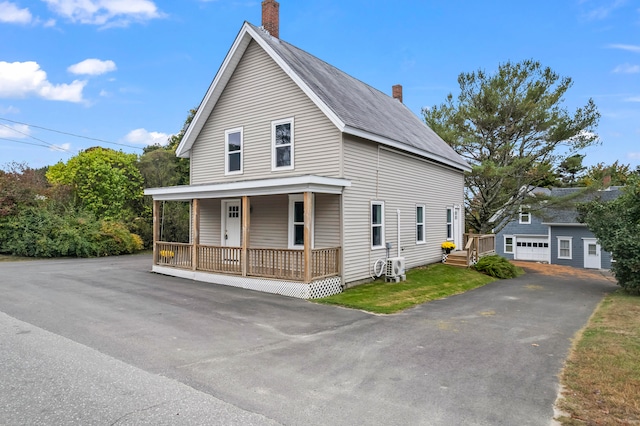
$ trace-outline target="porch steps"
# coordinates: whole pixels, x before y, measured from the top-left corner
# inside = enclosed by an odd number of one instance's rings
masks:
[[[467,251],[462,250],[460,251],[456,251],[449,253],[446,260],[444,263],[448,265],[466,268],[470,265],[467,264]]]

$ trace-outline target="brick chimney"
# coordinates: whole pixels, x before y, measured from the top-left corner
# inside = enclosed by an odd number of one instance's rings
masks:
[[[262,3],[262,26],[268,31],[270,35],[274,37],[279,38],[279,3],[274,0],[263,0]]]
[[[398,85],[400,84],[392,86],[392,97],[398,100],[402,103],[403,101],[403,96],[402,85]]]

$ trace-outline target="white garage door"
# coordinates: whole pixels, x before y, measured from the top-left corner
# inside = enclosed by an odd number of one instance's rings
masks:
[[[516,237],[516,254],[515,258],[519,260],[544,261],[549,261],[549,245],[547,237]]]

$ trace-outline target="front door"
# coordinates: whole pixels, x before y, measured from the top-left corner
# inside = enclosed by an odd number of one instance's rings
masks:
[[[454,206],[453,213],[453,232],[454,242],[456,246],[456,249],[461,250],[465,248],[462,245],[462,214],[460,206]]]
[[[596,239],[594,238],[583,238],[584,252],[584,268],[597,269],[601,269],[601,248]]]
[[[240,200],[226,200],[222,202],[222,223],[221,236],[222,238],[221,245],[231,247],[240,247],[241,243],[241,217]]]

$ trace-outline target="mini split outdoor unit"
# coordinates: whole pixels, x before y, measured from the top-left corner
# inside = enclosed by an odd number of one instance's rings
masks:
[[[405,269],[405,257],[396,257],[394,258],[387,258],[386,263],[386,281],[388,282],[392,280],[396,282],[402,281],[406,280]]]

